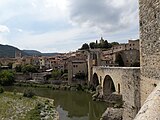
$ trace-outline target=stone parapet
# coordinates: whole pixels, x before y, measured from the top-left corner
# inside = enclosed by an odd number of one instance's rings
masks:
[[[151,94],[150,94],[144,103],[144,104],[141,108],[137,115],[136,116],[134,120],[160,120],[160,82]]]

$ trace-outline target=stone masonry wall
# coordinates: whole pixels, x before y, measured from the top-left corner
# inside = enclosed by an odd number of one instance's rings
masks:
[[[139,0],[140,10],[140,40],[141,46],[140,44],[141,51],[140,49],[141,63],[141,83],[140,81],[141,87],[141,105],[142,103],[142,106],[144,101],[154,88],[156,85],[160,80],[160,0]]]
[[[140,95],[139,91],[140,87],[140,69],[136,68],[131,68],[125,69],[121,68],[123,69],[123,74],[121,78],[122,80],[122,95],[124,102],[124,107],[123,120],[133,120],[133,119],[136,115],[140,108]]]

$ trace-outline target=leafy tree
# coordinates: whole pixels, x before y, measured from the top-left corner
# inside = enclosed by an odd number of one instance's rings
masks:
[[[123,67],[124,65],[124,64],[121,54],[118,54],[116,57],[115,64],[116,62],[119,66]]]
[[[4,88],[0,86],[0,93],[3,93],[4,92]]]
[[[1,71],[0,74],[0,84],[4,86],[6,85],[10,85],[13,84],[14,80],[14,73],[12,71],[4,70],[5,71]]]
[[[101,36],[100,43],[98,43],[97,39],[96,42],[90,42],[89,45],[87,43],[83,44],[81,48],[79,49],[81,50],[85,50],[89,49],[89,47],[92,49],[99,48],[103,48],[107,49],[113,47],[111,46],[119,45],[119,43],[118,42],[114,42],[110,43],[106,40],[104,40]]]
[[[89,49],[89,45],[86,43],[84,43],[80,49],[83,50],[88,50]]]
[[[17,65],[15,68],[15,71],[18,72],[22,72],[22,66],[21,65]]]
[[[91,49],[97,48],[97,44],[95,42],[91,42],[89,45]]]
[[[32,89],[25,89],[23,95],[25,97],[32,98],[35,94]]]
[[[22,68],[22,72],[25,73],[33,73],[37,72],[37,68],[35,66],[31,65],[24,65]]]
[[[112,46],[112,44],[110,42],[108,45],[108,48],[111,48]]]
[[[8,63],[8,65],[6,65],[10,68],[8,69],[12,69],[12,64],[14,63]]]
[[[101,44],[101,48],[108,48],[109,43],[108,42],[107,40],[103,41]]]
[[[112,47],[113,46],[118,45],[120,44],[117,42],[111,42]]]
[[[61,71],[57,70],[53,70],[52,73],[52,78],[57,79],[61,76]]]

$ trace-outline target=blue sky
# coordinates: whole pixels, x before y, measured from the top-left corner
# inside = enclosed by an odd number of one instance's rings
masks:
[[[139,38],[139,31],[138,4],[138,0],[76,0],[0,0],[0,44],[7,44],[15,46],[21,49],[27,49],[38,50],[42,52],[66,52],[73,51],[79,48],[84,43],[88,43],[92,41],[98,40],[102,36],[110,42],[116,41],[122,43],[126,42],[130,39],[135,39]]]

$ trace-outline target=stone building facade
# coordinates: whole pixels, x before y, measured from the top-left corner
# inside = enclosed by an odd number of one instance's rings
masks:
[[[154,89],[158,82],[160,82],[160,0],[139,0],[140,10],[140,46],[140,52],[141,70],[141,79],[140,83],[141,87],[141,104],[145,103],[144,102],[144,101],[151,92]]]
[[[101,57],[103,61],[106,61],[106,63],[102,65],[109,66],[118,66],[118,64],[116,60],[118,59],[118,56],[122,56],[121,57],[123,61],[124,65],[121,66],[130,67],[135,66],[137,64],[136,68],[137,67],[139,67],[139,65],[138,65],[140,62],[140,55],[139,51],[140,47],[139,43],[139,39],[135,40],[128,40],[128,43],[124,44],[122,44],[116,45],[109,49],[110,50],[102,51],[102,57]]]
[[[68,84],[71,84],[74,80],[75,77],[77,73],[85,73],[83,74],[87,75],[87,62],[84,60],[72,60],[74,61],[69,61],[68,64]]]

